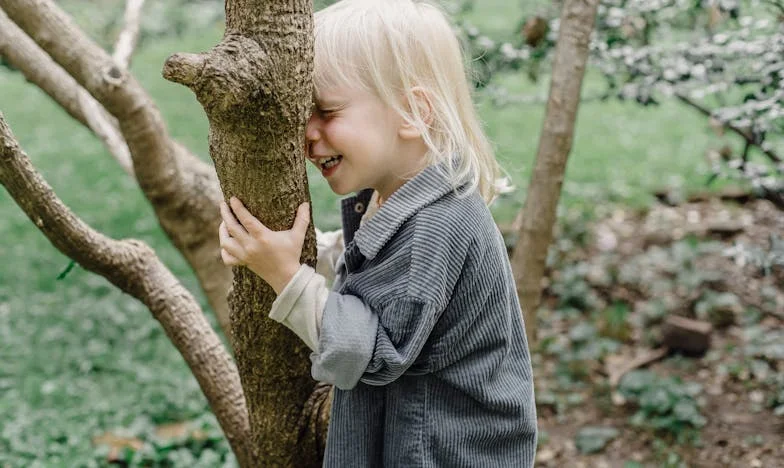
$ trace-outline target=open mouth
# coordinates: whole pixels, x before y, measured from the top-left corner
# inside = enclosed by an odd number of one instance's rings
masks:
[[[328,157],[319,158],[316,163],[321,170],[323,177],[328,177],[333,174],[343,159],[343,155],[336,155]]]
[[[342,159],[342,155],[332,156],[334,157],[324,158],[319,160],[318,164],[321,169],[324,170],[332,168],[338,165]]]

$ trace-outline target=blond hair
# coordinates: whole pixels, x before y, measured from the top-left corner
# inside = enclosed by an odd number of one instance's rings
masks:
[[[460,45],[446,16],[435,4],[417,0],[342,0],[315,14],[315,67],[314,84],[317,91],[334,87],[359,87],[374,94],[419,130],[428,149],[427,165],[442,164],[452,185],[468,194],[477,189],[488,204],[495,196],[494,182],[499,170],[492,148],[480,125],[473,103]],[[423,90],[430,105],[431,113],[423,116],[417,97],[417,89]]]

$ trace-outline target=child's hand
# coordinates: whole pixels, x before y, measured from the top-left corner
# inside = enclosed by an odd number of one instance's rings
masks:
[[[221,248],[221,256],[225,264],[231,266],[245,265],[265,281],[279,294],[299,269],[302,250],[309,221],[309,203],[299,205],[293,227],[285,231],[272,231],[265,226],[247,210],[237,198],[231,197],[231,209],[225,202],[221,202],[220,210],[223,221],[218,229]]]

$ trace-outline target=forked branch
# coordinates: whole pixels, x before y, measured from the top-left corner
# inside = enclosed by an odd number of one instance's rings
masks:
[[[144,303],[163,327],[167,335],[183,357],[196,378],[241,465],[248,458],[249,420],[238,371],[231,357],[207,321],[196,300],[160,261],[147,245],[137,240],[114,240],[92,229],[66,207],[32,165],[20,147],[0,113],[0,182],[26,214],[56,248],[88,270],[104,277],[120,289]]]
[[[56,63],[0,9],[0,55],[23,74],[27,80],[36,85],[62,107],[68,114],[88,128],[99,138],[127,174],[134,176],[133,166],[129,149],[118,127],[117,120],[113,117],[83,88],[61,67]]]

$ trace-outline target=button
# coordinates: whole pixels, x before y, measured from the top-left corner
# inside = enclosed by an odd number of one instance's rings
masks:
[[[365,209],[365,205],[361,202],[359,202],[355,204],[354,209],[356,213],[363,213]]]

